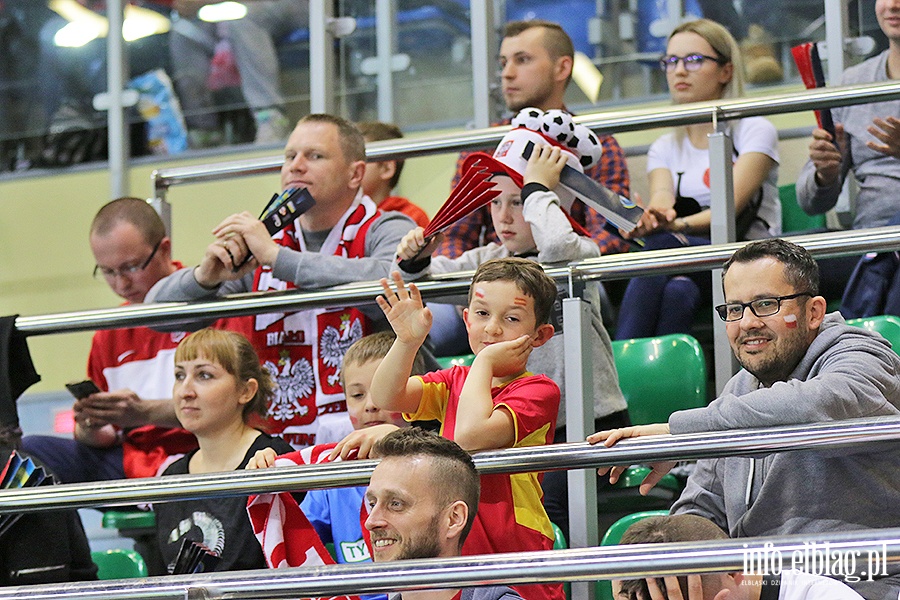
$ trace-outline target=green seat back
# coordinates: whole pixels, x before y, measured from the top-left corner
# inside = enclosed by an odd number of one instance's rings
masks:
[[[104,512],[101,525],[105,528],[110,528],[130,530],[137,529],[155,529],[156,524],[155,519],[155,513],[152,511],[130,510],[124,510],[120,511],[108,511]]]
[[[705,358],[702,349],[696,339],[686,334],[672,334],[665,336],[614,341],[612,345],[620,386],[628,404],[628,412],[632,423],[636,425],[667,422],[669,415],[677,410],[706,406],[707,383]]]
[[[564,535],[562,531],[556,524],[551,522],[552,527],[554,535],[554,542],[553,549],[567,549],[567,542]]]
[[[98,566],[98,579],[103,580],[138,578],[148,576],[148,571],[144,559],[136,551],[124,549],[114,549],[103,552],[95,551],[91,553],[93,562]]]
[[[463,355],[440,357],[436,357],[436,360],[442,369],[447,369],[453,366],[471,366],[475,358],[475,354],[467,354]]]
[[[665,510],[653,510],[629,514],[615,521],[608,529],[604,535],[600,543],[601,546],[609,546],[619,544],[624,533],[632,524],[648,517],[666,515],[670,513]],[[596,596],[597,600],[615,600],[612,593],[612,588],[609,580],[597,581],[596,592]]]
[[[796,189],[794,184],[779,186],[779,195],[781,204],[782,230],[785,234],[826,227],[826,218],[824,214],[818,215],[807,215],[799,205],[796,198]]]
[[[871,317],[846,320],[848,325],[860,327],[869,331],[878,333],[890,342],[894,351],[900,354],[900,317],[892,315],[880,315]]]
[[[618,545],[625,531],[633,524],[648,517],[669,515],[669,511],[665,510],[654,510],[633,513],[625,516],[614,522],[608,529],[601,540],[600,545],[605,546]]]

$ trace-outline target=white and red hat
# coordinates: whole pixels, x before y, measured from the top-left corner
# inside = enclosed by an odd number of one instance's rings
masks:
[[[565,153],[568,165],[582,173],[593,165],[599,160],[602,148],[596,136],[584,126],[573,122],[571,115],[561,110],[554,109],[546,112],[536,108],[530,107],[521,110],[512,121],[512,128],[500,142],[492,155],[481,152],[475,152],[466,157],[461,172],[466,173],[471,165],[477,162],[489,171],[506,174],[521,188],[528,160],[522,155],[528,143],[557,146]],[[558,185],[555,191],[559,197],[561,206],[568,212],[576,197],[576,192],[563,185]]]
[[[528,143],[557,145],[566,153],[568,165],[582,173],[599,160],[602,148],[595,135],[582,125],[575,124],[569,114],[560,110],[543,111],[536,108],[524,108],[512,121],[513,128],[504,137],[492,155],[479,151],[466,156],[461,170],[462,176],[448,198],[425,229],[425,235],[430,236],[444,229],[461,218],[484,206],[500,193],[489,180],[493,174],[500,173],[509,176],[521,189],[527,161],[522,155]],[[575,231],[582,235],[590,235],[568,215],[576,196],[576,192],[560,183],[554,190]]]

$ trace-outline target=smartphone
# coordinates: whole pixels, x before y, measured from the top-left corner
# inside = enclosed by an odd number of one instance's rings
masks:
[[[78,382],[68,383],[65,386],[72,395],[77,399],[81,399],[96,393],[100,393],[101,391],[94,381],[89,379]]]

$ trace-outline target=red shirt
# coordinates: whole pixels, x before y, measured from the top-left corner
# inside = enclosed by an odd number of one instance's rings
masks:
[[[419,226],[425,228],[429,224],[430,220],[424,210],[407,199],[399,196],[389,196],[377,206],[383,212],[393,211],[400,212],[410,217]]]
[[[552,549],[554,537],[550,521],[541,503],[542,495],[539,473],[485,475],[481,477],[481,495],[477,516],[462,549],[463,556]],[[527,372],[516,379],[491,391],[494,408],[503,407],[513,416],[515,431],[514,448],[552,444],[560,398],[560,390],[556,383],[544,375],[533,375]],[[403,415],[408,420],[441,420],[441,436],[454,440],[456,418],[459,406],[459,395],[471,367],[457,367],[429,373],[421,377],[424,386],[422,398],[417,413]],[[561,600],[564,596],[561,584],[541,584],[512,587],[527,600]]]

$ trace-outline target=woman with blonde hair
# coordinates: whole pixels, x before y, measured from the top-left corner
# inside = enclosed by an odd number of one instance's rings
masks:
[[[281,439],[272,437],[251,425],[255,417],[264,415],[268,399],[273,393],[273,383],[269,374],[260,364],[257,354],[248,340],[238,333],[223,330],[203,329],[188,336],[178,345],[175,355],[175,380],[173,395],[176,415],[182,426],[197,437],[199,449],[185,455],[165,469],[162,475],[197,474],[243,469],[256,452],[271,447],[279,455],[294,449]],[[266,564],[260,547],[255,537],[246,510],[247,496],[160,503],[154,506],[157,520],[158,540],[162,557],[171,570],[184,540],[204,545],[220,558],[214,569],[220,571],[265,568]]]
[[[629,236],[645,238],[645,250],[709,244],[710,208],[709,144],[708,136],[714,132],[712,124],[706,122],[679,128],[658,138],[647,152],[650,196],[643,219]],[[743,68],[738,44],[723,26],[706,18],[683,23],[673,31],[668,40],[666,54],[660,58],[660,66],[665,73],[672,99],[675,104],[706,102],[741,96],[743,92]],[[781,231],[781,212],[777,186],[778,137],[776,128],[761,116],[728,122],[727,129],[734,145],[733,172],[737,233],[739,239],[756,239],[778,235]],[[690,331],[695,311],[701,299],[710,295],[711,285],[709,273],[703,272],[686,276],[658,276],[633,279],[627,287],[620,312],[616,339],[626,339]]]

